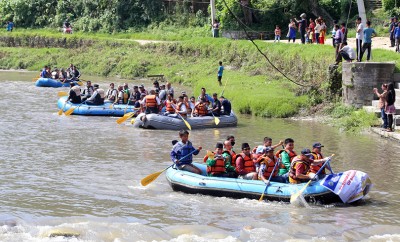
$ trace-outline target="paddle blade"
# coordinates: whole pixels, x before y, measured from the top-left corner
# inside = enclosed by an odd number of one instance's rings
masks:
[[[63,110],[61,108],[58,112],[58,116],[59,114],[61,116],[63,112]]]
[[[117,124],[121,124],[127,120],[127,119],[131,118],[134,114],[134,112],[130,112],[132,113],[128,113],[124,115],[125,116],[119,118],[116,120]]]
[[[259,199],[259,202],[262,202],[263,201],[264,193],[263,191],[263,193]]]
[[[58,94],[59,97],[68,96],[68,93],[63,91],[59,91]]]
[[[291,204],[298,203],[298,200],[299,198],[306,189],[311,182],[311,181],[312,180],[308,181],[306,185],[296,193],[291,195],[290,202]]]
[[[189,130],[191,130],[191,126],[190,125],[186,120],[182,118],[182,119]]]
[[[146,186],[152,182],[160,176],[160,174],[164,172],[165,170],[164,168],[164,170],[151,174],[147,176],[141,180],[141,184],[142,186]]]
[[[83,83],[82,81],[78,81],[77,83],[80,87],[81,85],[82,87]]]
[[[75,107],[73,107],[69,109],[64,113],[67,117],[68,116],[70,115],[74,112],[75,108]]]
[[[218,125],[220,123],[220,119],[216,117],[214,117],[215,124]]]

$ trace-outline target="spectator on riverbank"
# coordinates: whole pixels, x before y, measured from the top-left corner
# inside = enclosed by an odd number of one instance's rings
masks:
[[[388,119],[388,127],[386,131],[389,132],[393,132],[393,115],[397,114],[396,113],[396,109],[394,104],[396,99],[396,95],[393,83],[389,83],[388,86],[388,92],[387,96],[385,112],[386,112]]]
[[[7,31],[12,32],[14,28],[14,23],[11,21],[7,21]]]
[[[321,18],[320,21],[321,28],[320,33],[319,40],[319,44],[324,44],[325,42],[326,31],[327,27],[325,23],[324,19]]]
[[[334,41],[336,49],[336,64],[338,64],[342,59],[341,54],[340,56],[339,52],[341,48],[341,45],[343,41],[343,34],[341,30],[339,29],[339,25],[336,24],[334,27],[335,33]]]
[[[400,26],[398,25],[397,25],[394,31],[395,39],[395,45],[396,47],[395,52],[400,52],[399,46],[400,42]]]
[[[303,13],[300,15],[301,19],[302,20],[297,20],[295,17],[295,21],[299,24],[299,30],[301,38],[302,45],[303,44],[305,44],[305,36],[307,24],[306,15],[307,14]]]
[[[349,46],[348,45],[346,41],[345,40],[342,44],[342,47],[339,52],[339,55],[344,58],[347,62],[352,62],[356,57],[356,55],[354,49]],[[335,63],[338,64],[338,63],[339,62]]]
[[[281,34],[281,30],[279,26],[280,25],[276,25],[276,27],[274,33],[275,35],[274,42],[278,41],[279,42],[280,42]]]
[[[372,37],[378,36],[374,29],[369,26],[371,26],[371,22],[369,21],[366,22],[366,27],[363,32],[364,36],[363,41],[363,45],[361,54],[360,61],[362,61],[362,58],[366,50],[368,50],[367,59],[367,61],[369,61],[371,57],[371,53]]]
[[[385,106],[388,92],[387,94],[387,91],[388,85],[386,84],[382,84],[381,89],[382,87],[382,93],[379,93],[376,87],[375,89],[374,87],[373,92],[378,96],[379,100],[378,106],[380,109],[381,113],[381,117],[383,121],[383,123],[382,128],[386,131],[388,127],[388,118],[386,113],[385,112]]]
[[[362,42],[363,38],[364,34],[363,35],[364,28],[364,24],[363,26],[361,17],[358,17],[356,21],[356,43],[357,61],[359,62],[361,61],[360,56],[361,58]]]
[[[287,36],[288,38],[288,39],[289,44],[292,39],[294,44],[296,37],[296,25],[293,19],[291,19],[289,24],[288,27],[289,28]]]
[[[395,28],[396,28],[398,23],[397,22],[397,17],[392,17],[391,19],[391,23],[389,25],[389,35],[390,43],[391,43],[390,47],[394,47],[395,45],[395,32],[394,34]]]
[[[219,83],[220,87],[222,84],[222,82],[221,82],[224,69],[224,66],[222,65],[222,61],[219,61],[219,65],[217,75],[217,79]]]
[[[214,38],[218,38],[219,36],[219,32],[220,24],[218,20],[216,19],[215,18],[213,25],[212,24],[213,36]]]

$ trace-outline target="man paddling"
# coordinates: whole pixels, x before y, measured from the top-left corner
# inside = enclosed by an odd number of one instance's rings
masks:
[[[199,174],[202,174],[202,171],[198,168],[192,164],[192,155],[188,155],[193,152],[194,155],[200,154],[199,153],[202,148],[200,145],[196,151],[195,152],[195,148],[191,145],[193,144],[188,140],[189,134],[190,133],[186,130],[181,130],[179,133],[181,140],[173,146],[173,148],[170,154],[171,159],[176,165],[178,169],[187,171]]]

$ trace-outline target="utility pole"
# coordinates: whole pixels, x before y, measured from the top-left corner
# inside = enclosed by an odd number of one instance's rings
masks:
[[[215,0],[210,0],[211,11],[211,15],[212,25],[214,24],[214,21],[216,17],[215,2]]]
[[[360,18],[361,17],[363,25],[364,25],[365,28],[366,24],[366,13],[364,4],[364,0],[357,0],[358,10]]]

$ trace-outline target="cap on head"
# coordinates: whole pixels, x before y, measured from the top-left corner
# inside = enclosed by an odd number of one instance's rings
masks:
[[[310,149],[306,148],[304,148],[301,152],[302,155],[306,155],[307,156],[311,154],[311,153]]]
[[[242,143],[241,148],[243,150],[246,148],[250,148],[249,144],[247,143]]]
[[[138,87],[140,88],[144,88],[144,85],[142,84]]]
[[[223,149],[223,144],[221,142],[217,142],[216,147],[216,148],[221,149]]]
[[[93,87],[95,88],[99,88],[99,85],[98,84],[94,84]]]
[[[304,14],[303,12],[300,16],[302,19],[304,17],[305,19],[306,15],[305,12]]]
[[[324,147],[321,143],[317,142],[313,143],[312,147],[315,148],[319,148]]]

